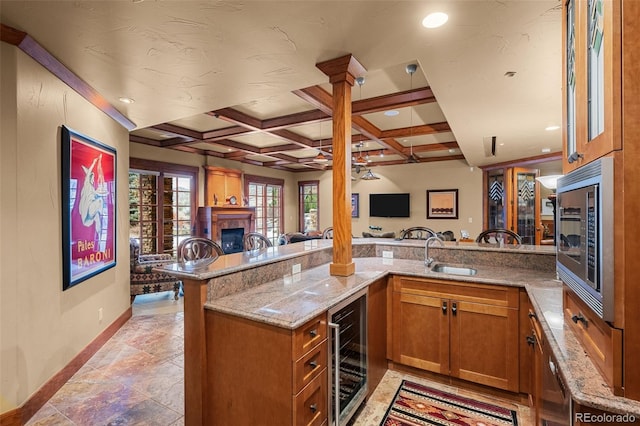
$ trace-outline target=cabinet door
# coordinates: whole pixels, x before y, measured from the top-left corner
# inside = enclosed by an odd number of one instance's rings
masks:
[[[518,342],[518,310],[506,307],[452,300],[450,308],[451,312],[450,340],[451,362],[451,375],[469,381],[511,391],[517,392],[519,387]]]
[[[441,298],[394,292],[393,297],[393,360],[402,364],[442,374],[449,374],[449,346],[448,337],[449,301]]]
[[[565,157],[564,171],[567,172],[616,150],[622,149],[621,118],[622,99],[621,94],[621,27],[621,0],[568,0],[564,6],[564,92],[563,114],[566,127],[563,134]]]

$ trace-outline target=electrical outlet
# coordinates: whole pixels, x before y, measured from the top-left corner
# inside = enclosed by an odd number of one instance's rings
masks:
[[[389,259],[393,259],[393,251],[383,251],[382,253],[382,257],[385,258]]]
[[[297,274],[301,272],[301,264],[297,263],[292,265],[292,274]]]
[[[98,318],[99,322],[102,322],[103,318],[103,309],[102,307],[98,309]]]

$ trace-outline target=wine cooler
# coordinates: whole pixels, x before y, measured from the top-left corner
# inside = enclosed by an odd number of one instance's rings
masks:
[[[331,370],[329,380],[330,397],[329,406],[329,424],[335,426],[346,425],[365,398],[367,393],[367,290],[366,288],[329,310],[329,326],[332,332],[330,348]]]

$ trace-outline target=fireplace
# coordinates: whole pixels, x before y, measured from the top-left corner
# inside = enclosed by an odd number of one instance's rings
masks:
[[[235,253],[243,251],[243,244],[244,228],[228,228],[221,230],[221,246],[225,254]]]
[[[222,246],[223,241],[222,234],[222,230],[233,229],[241,229],[243,234],[255,231],[255,207],[245,206],[223,205],[225,206],[207,206],[198,208],[197,213],[195,235],[211,239],[217,242]],[[242,241],[240,241],[240,251],[242,251]]]

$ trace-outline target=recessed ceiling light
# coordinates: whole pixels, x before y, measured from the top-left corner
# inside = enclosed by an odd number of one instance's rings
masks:
[[[135,102],[135,100],[131,98],[127,97],[120,97],[119,100],[120,101],[127,104],[131,104]]]
[[[450,153],[454,153],[455,151],[455,149],[449,149],[448,152]]]
[[[422,25],[427,28],[435,28],[439,27],[443,25],[447,22],[448,18],[448,14],[441,12],[436,12],[428,15],[422,20]]]
[[[386,116],[391,117],[399,115],[399,111],[395,110],[387,110],[389,111],[385,111],[384,114]]]
[[[551,152],[551,149],[549,148],[542,148],[541,151],[543,153],[547,153]]]
[[[549,126],[544,129],[547,131],[551,131],[560,129],[560,126],[554,125],[550,126]]]

